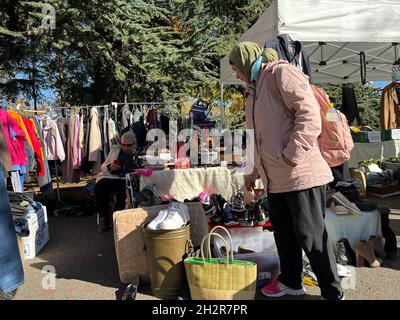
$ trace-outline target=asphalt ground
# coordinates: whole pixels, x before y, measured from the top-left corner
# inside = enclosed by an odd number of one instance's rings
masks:
[[[15,297],[16,300],[120,300],[127,285],[120,283],[112,230],[102,234],[97,233],[96,215],[83,217],[77,217],[53,216],[49,217],[49,224],[50,240],[35,259],[24,260],[25,284],[20,287]],[[400,300],[400,257],[399,253],[396,260],[384,260],[382,267],[373,269],[367,267],[355,268],[355,282],[351,283],[347,282],[347,287],[353,288],[345,290],[346,300]],[[136,300],[158,300],[152,295],[150,284],[142,284],[139,288]],[[307,296],[293,297],[292,299],[320,300],[320,292],[318,286],[306,286]],[[398,237],[398,247],[400,247],[400,215],[391,215],[391,224]],[[256,299],[267,299],[257,290]],[[47,275],[46,270],[51,270],[56,273],[55,277]],[[279,299],[288,299],[287,296]]]

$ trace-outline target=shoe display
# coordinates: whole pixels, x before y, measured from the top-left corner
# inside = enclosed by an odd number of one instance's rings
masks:
[[[227,226],[234,225],[238,225],[238,223],[235,219],[232,213],[232,210],[230,204],[226,202],[223,207],[223,224]]]
[[[338,215],[348,215],[350,214],[349,210],[345,207],[341,205],[336,204],[334,199],[331,203],[330,207],[333,212]]]
[[[339,264],[344,266],[349,265],[355,265],[355,254],[346,238],[342,238],[341,240],[340,238],[336,244],[337,250],[336,262]]]
[[[377,259],[374,253],[372,242],[366,241],[358,241],[356,244],[355,248],[356,262],[357,267],[362,267],[365,265],[365,261],[367,261],[370,267],[374,268],[379,267],[380,267],[381,261]]]
[[[245,206],[244,197],[244,193],[241,191],[237,191],[232,197],[231,203],[232,207],[232,212],[235,216],[239,217],[243,217],[244,212],[246,211]]]
[[[184,226],[191,221],[190,220],[190,219],[188,211],[187,206],[182,203],[171,203],[170,207],[167,209],[168,213],[166,217],[159,225],[159,230],[174,230],[180,228]]]
[[[243,213],[243,218],[239,219],[239,224],[242,226],[248,227],[252,227],[254,225],[253,221],[250,217],[249,214],[249,210],[247,210],[245,209]]]
[[[165,220],[168,214],[168,209],[163,209],[165,210],[161,210],[157,216],[147,225],[147,229],[152,230],[159,230],[160,228],[160,223]]]
[[[339,205],[345,207],[351,215],[358,216],[362,215],[362,213],[360,209],[354,204],[349,201],[341,192],[337,192],[331,196],[336,205]]]
[[[225,203],[227,203],[225,199],[220,195],[214,194],[213,193],[210,197],[210,204],[214,206],[215,207],[215,211],[214,215],[211,216],[211,221],[213,225],[218,225],[223,223],[223,218],[224,214],[223,207]]]
[[[305,295],[307,291],[303,288],[299,289],[293,289],[288,287],[277,280],[274,280],[274,281],[267,285],[262,288],[261,291],[262,294],[268,297],[281,297],[287,295],[292,295],[296,296]]]

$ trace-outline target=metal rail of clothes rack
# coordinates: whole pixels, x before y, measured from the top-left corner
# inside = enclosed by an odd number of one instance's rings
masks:
[[[115,113],[115,119],[117,119],[118,106],[124,105],[133,106],[147,106],[145,105],[154,106],[164,106],[168,107],[172,104],[165,102],[113,102],[110,104],[114,107]],[[141,111],[143,111],[142,108]]]

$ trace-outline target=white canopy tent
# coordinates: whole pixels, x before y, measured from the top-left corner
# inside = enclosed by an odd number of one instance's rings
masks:
[[[365,52],[367,76],[367,81],[391,80],[392,67],[400,63],[399,43],[400,39],[400,0],[298,0],[294,1],[284,0],[274,0],[264,13],[252,27],[239,38],[238,42],[247,41],[252,41],[264,46],[265,42],[281,34],[289,34],[293,40],[300,41],[309,55],[312,72],[312,78],[315,83],[336,83],[361,81],[360,52]],[[224,85],[243,83],[234,76],[227,54],[220,62],[220,83],[222,91]]]

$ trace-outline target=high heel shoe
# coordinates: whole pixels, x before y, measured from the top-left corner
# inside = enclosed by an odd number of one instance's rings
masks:
[[[375,268],[380,267],[381,261],[378,260],[375,255],[373,250],[372,243],[364,240],[365,241],[358,241],[355,246],[356,262],[357,267],[363,267],[365,264],[365,260],[366,260],[371,268]]]
[[[384,258],[386,257],[386,253],[384,249],[384,246],[382,237],[378,236],[371,236],[369,240],[369,242],[371,242],[373,249],[376,255],[376,257],[380,258]]]

